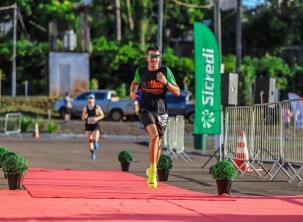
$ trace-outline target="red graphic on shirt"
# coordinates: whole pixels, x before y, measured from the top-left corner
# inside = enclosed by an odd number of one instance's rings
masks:
[[[143,83],[142,85],[143,91],[154,94],[159,94],[163,93],[164,86],[162,82],[158,81],[152,79],[148,82]]]
[[[150,80],[150,88],[163,88],[163,86],[162,82],[154,80]]]

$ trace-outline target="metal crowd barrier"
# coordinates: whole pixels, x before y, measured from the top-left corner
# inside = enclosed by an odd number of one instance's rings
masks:
[[[290,177],[289,183],[291,183],[297,178],[299,181],[298,186],[302,186],[303,180],[299,175],[303,168],[303,100],[299,99],[298,100],[294,100],[282,102],[283,116],[283,122],[285,123],[283,126],[283,133],[282,148],[284,155],[284,163],[294,174]],[[291,116],[291,121],[287,122],[289,115]],[[300,165],[299,169],[295,168]],[[291,113],[287,113],[288,110]]]
[[[22,114],[20,113],[7,113],[5,117],[4,129],[4,133],[8,136],[10,137],[10,135],[15,134],[17,134],[20,138],[21,136],[21,126]]]
[[[175,117],[169,117],[166,131],[165,132],[163,139],[163,144],[167,146],[167,150],[166,150],[165,154],[170,155],[174,158],[177,158],[179,155],[186,163],[192,162],[192,161],[189,156],[185,153],[184,140],[184,129],[185,125],[184,116],[179,115]]]
[[[292,182],[297,178],[299,181],[298,186],[302,185],[303,181],[299,174],[303,171],[303,99],[284,101],[279,103],[261,104],[243,107],[227,107],[225,110],[225,120],[224,151],[223,158],[231,159],[234,165],[236,160],[241,160],[242,164],[236,168],[243,176],[248,170],[252,170],[260,176],[264,176],[264,180],[269,177],[273,181],[279,172],[284,172],[289,179],[288,183]],[[245,132],[247,141],[248,159],[236,158],[237,144],[241,130]],[[244,164],[249,165],[243,173],[241,169]],[[265,172],[265,175],[261,175],[260,170]],[[267,169],[264,163],[271,166]],[[256,168],[256,164],[261,168]]]

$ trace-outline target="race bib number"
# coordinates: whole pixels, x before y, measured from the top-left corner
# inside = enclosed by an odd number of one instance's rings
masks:
[[[94,124],[96,123],[92,120],[94,119],[90,117],[88,118],[87,119],[87,124]]]
[[[168,114],[162,114],[164,115],[159,115],[158,117],[158,121],[159,125],[164,126],[168,125],[167,124],[168,118]]]

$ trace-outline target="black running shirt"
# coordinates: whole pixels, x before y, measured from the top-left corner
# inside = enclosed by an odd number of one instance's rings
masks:
[[[142,98],[140,102],[140,106],[142,111],[148,111],[160,115],[167,113],[166,93],[167,89],[161,82],[157,81],[157,73],[162,72],[164,76],[166,76],[167,81],[171,84],[175,82],[175,78],[171,71],[168,67],[163,66],[158,69],[154,71],[149,71],[147,66],[137,68],[134,79],[134,82],[140,83],[140,87],[142,88]]]

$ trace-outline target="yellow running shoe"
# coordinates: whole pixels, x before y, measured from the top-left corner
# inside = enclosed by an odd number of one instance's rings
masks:
[[[157,170],[155,170],[148,168],[146,171],[146,172],[148,175],[147,184],[148,182],[149,187],[155,189],[153,188],[157,188],[158,183],[157,182]]]
[[[150,168],[147,168],[146,171],[146,177],[147,175],[148,177],[149,173]]]
[[[146,171],[146,176],[150,175],[149,174],[149,172],[150,168],[147,168]],[[156,174],[156,176],[157,176],[157,175]]]

